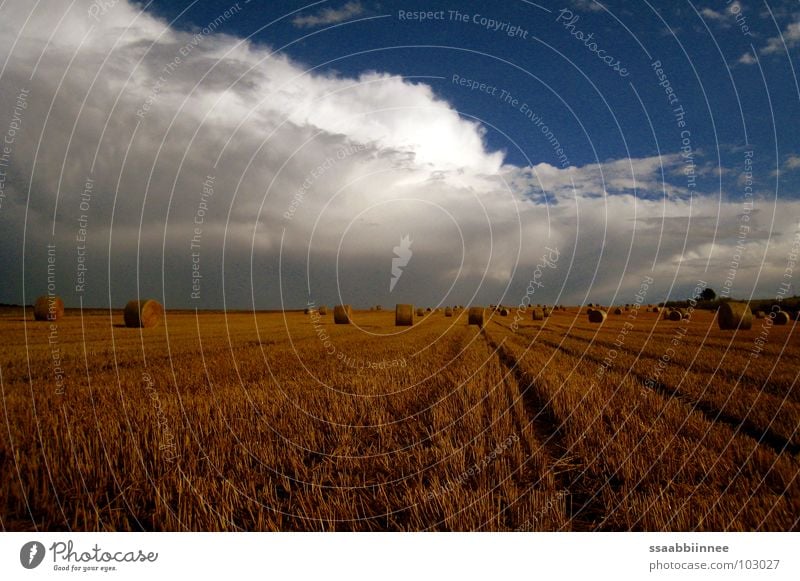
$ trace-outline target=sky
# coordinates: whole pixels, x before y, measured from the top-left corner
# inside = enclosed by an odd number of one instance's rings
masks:
[[[800,44],[800,5],[796,2],[526,2],[408,2],[352,0],[314,2],[6,0],[0,3],[0,246],[0,303],[29,304],[49,290],[62,296],[68,307],[118,307],[134,297],[158,298],[169,308],[232,309],[302,308],[307,304],[385,305],[633,303],[686,299],[702,282],[723,296],[764,298],[795,293],[794,262],[800,243],[800,87],[797,79]]]

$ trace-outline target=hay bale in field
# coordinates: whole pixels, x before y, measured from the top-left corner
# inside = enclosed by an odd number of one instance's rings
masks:
[[[307,307],[308,308],[305,308],[303,312],[304,312],[305,315],[309,315],[311,311],[311,309]]]
[[[622,309],[618,307],[612,312],[616,315],[622,315],[623,313]]]
[[[164,307],[157,301],[149,299],[147,300],[132,300],[127,303],[124,310],[124,321],[126,327],[135,328],[149,328],[158,326],[162,321],[164,314]]]
[[[423,308],[417,308],[416,311],[416,315],[420,317],[424,317],[425,316],[425,312]]]
[[[426,312],[432,312],[432,310],[429,306],[427,309],[426,307]]]
[[[544,319],[545,318],[548,318],[551,314],[551,309],[544,307],[542,310]]]
[[[655,306],[653,307],[652,307],[651,311],[655,313],[659,313],[661,309],[659,307]]]
[[[412,304],[397,304],[395,312],[395,326],[412,326],[414,321],[413,315],[414,313],[414,308]]]
[[[766,317],[766,313],[762,310],[756,310],[754,314],[756,319],[763,319]]]
[[[606,320],[607,314],[605,311],[598,309],[592,309],[588,314],[588,319],[590,323],[602,323]]]
[[[789,314],[785,311],[781,311],[783,310],[777,312],[774,318],[774,325],[785,325],[790,322],[790,318]]]
[[[721,330],[747,330],[751,328],[752,324],[752,313],[747,303],[738,302],[725,302],[720,305],[717,316],[718,325]]]
[[[673,321],[678,321],[682,320],[683,316],[681,312],[678,310],[671,310],[668,314],[668,320]]]
[[[382,305],[376,305],[375,310],[378,311],[382,311]]]
[[[318,313],[321,315],[327,315],[327,313],[328,311],[326,306],[325,305],[321,305],[318,310]]]
[[[502,308],[500,311],[500,316],[505,317],[507,317],[509,314],[509,310],[506,308]]]
[[[540,321],[544,320],[544,314],[542,309],[538,308],[533,308],[532,311],[532,320],[535,321]]]
[[[444,309],[444,313],[445,317],[452,317],[453,315],[453,310],[451,307],[447,307]]]
[[[334,308],[334,320],[335,324],[350,324],[352,316],[352,309],[350,305],[336,305]]]
[[[592,303],[588,303],[588,305],[586,305],[590,308],[593,308],[594,306],[594,304]]]
[[[468,325],[477,325],[481,327],[484,325],[484,307],[470,307],[468,313]]]
[[[56,321],[60,319],[64,316],[64,305],[62,299],[57,296],[42,295],[38,297],[34,305],[34,319],[37,321]]]

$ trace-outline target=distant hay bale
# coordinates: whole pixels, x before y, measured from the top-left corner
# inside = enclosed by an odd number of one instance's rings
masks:
[[[622,315],[623,313],[622,309],[618,307],[612,312],[616,315]]]
[[[414,308],[412,304],[397,304],[395,311],[395,326],[412,326],[414,321],[413,315],[414,313]]]
[[[598,309],[592,309],[588,314],[588,319],[590,323],[602,323],[606,320],[607,314],[605,311]]]
[[[429,306],[427,309],[426,307],[426,312],[432,312],[432,310]]]
[[[677,310],[673,310],[668,313],[668,320],[673,321],[678,321],[682,320],[683,316],[681,312]]]
[[[444,311],[445,318],[446,317],[452,317],[453,315],[453,309],[450,307],[446,307]]]
[[[380,311],[382,311],[382,305],[376,305],[375,310]]]
[[[38,321],[55,321],[61,319],[64,315],[64,304],[60,297],[54,295],[52,296],[44,295],[37,298],[34,307],[34,319]]]
[[[158,326],[162,321],[164,314],[164,307],[157,301],[149,299],[147,300],[132,300],[127,303],[124,310],[124,322],[126,327],[135,328],[149,328]]]
[[[319,307],[318,312],[321,315],[327,315],[327,311],[328,313],[327,306],[323,305]]]
[[[719,328],[722,330],[749,330],[752,325],[752,313],[747,303],[737,302],[725,302],[720,305],[717,317]]]
[[[536,321],[540,321],[544,320],[544,313],[542,309],[538,308],[533,308],[532,311],[532,320]]]
[[[506,308],[502,308],[500,311],[500,316],[505,317],[507,317],[509,314],[509,310]]]
[[[783,310],[777,312],[774,318],[774,325],[785,325],[790,322],[790,318],[789,314],[785,311],[781,311]]]
[[[756,319],[763,319],[766,317],[766,313],[762,310],[756,310],[754,314]]]
[[[651,311],[655,313],[659,313],[660,312],[660,308],[656,306],[652,307]]]
[[[422,308],[417,308],[416,311],[416,315],[420,317],[424,317],[425,315],[425,310]]]
[[[334,309],[334,320],[335,324],[350,324],[352,316],[352,309],[350,305],[336,305]]]
[[[484,307],[470,307],[468,313],[468,325],[477,325],[481,327],[484,325]]]
[[[551,309],[547,307],[544,307],[542,310],[544,319],[545,318],[548,318],[551,314]]]
[[[306,315],[310,314],[311,310],[312,309],[308,308],[309,307],[305,308],[303,312],[304,312],[305,316]]]

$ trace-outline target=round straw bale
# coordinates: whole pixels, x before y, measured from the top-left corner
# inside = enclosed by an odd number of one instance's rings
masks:
[[[306,307],[303,312],[307,315],[310,314],[311,310],[310,308]]]
[[[620,315],[624,313],[623,312],[622,309],[618,307],[612,312],[616,315]]]
[[[44,295],[37,298],[34,307],[34,318],[38,321],[56,321],[64,316],[64,305],[61,297],[55,296]]]
[[[161,324],[164,314],[164,308],[159,302],[151,299],[145,300],[132,300],[127,303],[124,312],[124,321],[126,327],[137,328],[146,328],[155,327]]]
[[[532,311],[532,320],[537,321],[545,320],[544,319],[544,313],[542,309],[538,308],[533,308]]]
[[[735,329],[747,330],[751,328],[752,324],[752,314],[749,307],[746,303],[736,302],[725,302],[720,305],[717,317],[718,325],[721,330],[737,330]]]
[[[424,317],[425,315],[425,311],[422,307],[416,309],[416,315],[420,317]]]
[[[327,315],[327,313],[328,311],[326,306],[325,305],[321,305],[318,310],[318,313],[321,315]]]
[[[507,317],[509,313],[508,309],[506,308],[502,308],[500,311],[500,315],[503,317]]]
[[[397,304],[395,312],[395,326],[412,326],[414,321],[413,315],[414,313],[414,307],[410,304]]]
[[[681,312],[678,310],[673,310],[668,313],[668,320],[673,321],[679,321],[683,318]]]
[[[468,313],[468,325],[477,325],[482,327],[484,323],[484,307],[470,307]]]
[[[777,312],[774,318],[774,325],[784,325],[788,324],[790,320],[790,315],[785,311],[781,311],[783,310]]]
[[[375,309],[378,311],[382,311],[382,305],[376,305]]]
[[[453,309],[450,307],[446,307],[444,311],[445,318],[446,317],[452,317],[453,315]]]
[[[350,324],[352,316],[352,309],[350,305],[336,305],[334,309],[334,320],[335,324]]]
[[[607,317],[607,313],[605,311],[598,309],[592,309],[588,314],[589,322],[594,323],[603,323]]]
[[[548,318],[551,314],[551,309],[547,307],[544,307],[542,310],[544,319],[545,318]]]
[[[754,314],[756,319],[763,319],[766,317],[766,313],[762,310],[756,310]]]

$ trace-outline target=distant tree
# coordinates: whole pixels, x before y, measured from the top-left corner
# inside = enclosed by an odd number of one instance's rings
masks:
[[[705,301],[712,301],[716,299],[717,295],[715,291],[711,287],[707,287],[698,295],[697,299],[698,298]]]

